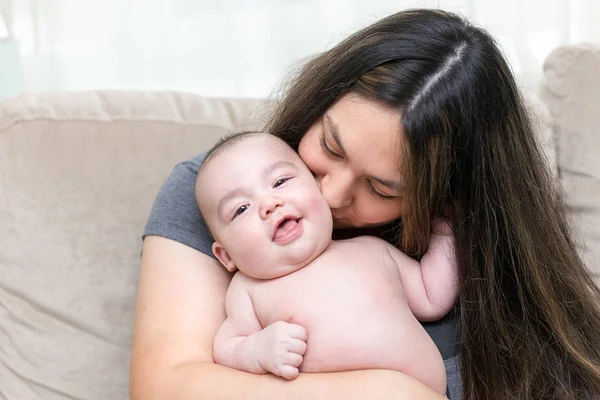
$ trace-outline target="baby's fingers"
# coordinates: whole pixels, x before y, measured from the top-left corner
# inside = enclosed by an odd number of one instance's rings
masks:
[[[285,379],[290,380],[297,378],[299,374],[299,372],[298,368],[293,366],[287,365],[283,365],[279,367],[279,370],[277,374],[278,375]]]
[[[295,353],[299,355],[303,355],[305,354],[307,349],[307,345],[306,342],[298,339],[291,339],[290,344],[289,342],[288,350],[293,353]]]
[[[452,235],[453,231],[450,225],[448,220],[440,218],[438,218],[432,222],[432,229],[431,229],[434,234],[443,235]]]
[[[292,366],[294,367],[298,367],[302,364],[303,358],[303,356],[295,353],[289,353],[285,355],[284,360],[284,365]]]
[[[288,334],[293,338],[298,339],[302,341],[306,341],[308,339],[308,335],[306,329],[300,325],[294,324],[290,324]]]

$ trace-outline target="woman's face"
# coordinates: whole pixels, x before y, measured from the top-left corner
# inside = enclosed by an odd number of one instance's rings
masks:
[[[335,228],[364,227],[381,225],[394,220],[402,215],[404,184],[399,166],[402,152],[400,151],[402,130],[400,113],[350,92],[342,97],[328,109],[325,113],[306,133],[299,144],[299,155],[315,176],[322,192],[332,211]]]

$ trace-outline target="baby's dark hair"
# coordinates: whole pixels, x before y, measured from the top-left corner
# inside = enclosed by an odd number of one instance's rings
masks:
[[[242,132],[232,133],[222,137],[209,149],[199,170],[198,175],[203,170],[206,165],[215,157],[225,150],[238,143],[249,138],[262,135],[270,135],[264,132],[258,131],[240,131]]]

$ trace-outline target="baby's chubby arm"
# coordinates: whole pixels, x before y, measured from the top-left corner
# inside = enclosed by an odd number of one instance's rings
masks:
[[[446,221],[439,219],[433,222],[428,249],[419,263],[389,244],[388,248],[389,252],[398,267],[409,305],[415,317],[421,321],[436,321],[446,315],[453,307],[458,297],[459,287],[457,264],[455,255],[454,236],[450,227]]]
[[[216,334],[213,346],[213,356],[216,363],[232,368],[252,373],[261,374],[270,372],[286,379],[295,379],[299,374],[299,368],[306,350],[307,332],[302,326],[281,321],[276,322],[263,328],[256,315],[249,290],[249,279],[240,273],[236,273],[232,280],[227,292],[225,303],[227,318]]]

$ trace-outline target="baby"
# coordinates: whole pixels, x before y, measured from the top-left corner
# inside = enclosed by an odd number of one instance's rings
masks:
[[[382,239],[366,236],[333,242],[331,212],[312,174],[293,150],[280,139],[266,133],[242,133],[222,140],[207,156],[198,174],[196,196],[199,207],[214,238],[213,253],[228,271],[236,271],[226,294],[226,319],[214,339],[214,361],[219,364],[253,373],[272,373],[287,379],[295,379],[300,372],[325,372],[375,368],[397,370],[413,377],[441,394],[446,393],[446,377],[443,361],[434,343],[418,321],[438,320],[449,311],[457,299],[458,289],[452,235],[448,225],[440,221],[434,224],[428,251],[418,263]]]

